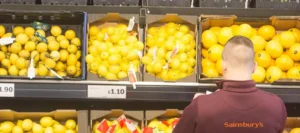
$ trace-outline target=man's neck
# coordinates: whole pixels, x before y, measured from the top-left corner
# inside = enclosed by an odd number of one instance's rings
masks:
[[[224,80],[232,80],[241,81],[252,80],[252,74],[248,74],[244,72],[239,72],[235,71],[237,72],[232,72],[227,74],[223,76]]]

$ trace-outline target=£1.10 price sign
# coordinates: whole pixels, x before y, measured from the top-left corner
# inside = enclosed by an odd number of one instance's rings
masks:
[[[88,98],[95,98],[112,99],[125,99],[126,97],[126,93],[127,89],[126,86],[113,86],[97,85],[88,85]]]
[[[14,97],[15,93],[15,85],[11,83],[0,83],[0,97]]]

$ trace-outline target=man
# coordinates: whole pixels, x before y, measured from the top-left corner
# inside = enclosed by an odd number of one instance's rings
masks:
[[[256,88],[256,83],[251,79],[252,74],[255,70],[256,64],[254,61],[254,51],[252,42],[247,38],[240,36],[235,36],[228,41],[225,46],[222,54],[223,64],[223,81],[216,83],[220,90],[208,95],[201,95],[194,99],[190,105],[186,107],[182,116],[173,133],[282,133],[287,115],[285,106],[281,99],[274,95]]]

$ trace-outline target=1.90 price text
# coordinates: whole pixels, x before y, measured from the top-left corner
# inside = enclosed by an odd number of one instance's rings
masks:
[[[14,88],[12,87],[6,87],[8,86],[2,87],[0,85],[0,92],[13,92],[14,90]]]

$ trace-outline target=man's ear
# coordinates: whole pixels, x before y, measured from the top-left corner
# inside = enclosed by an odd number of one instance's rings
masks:
[[[254,73],[257,68],[258,65],[257,62],[254,62],[253,67],[252,73]]]
[[[225,61],[223,59],[222,62],[222,70],[224,74],[227,70],[227,65]]]

